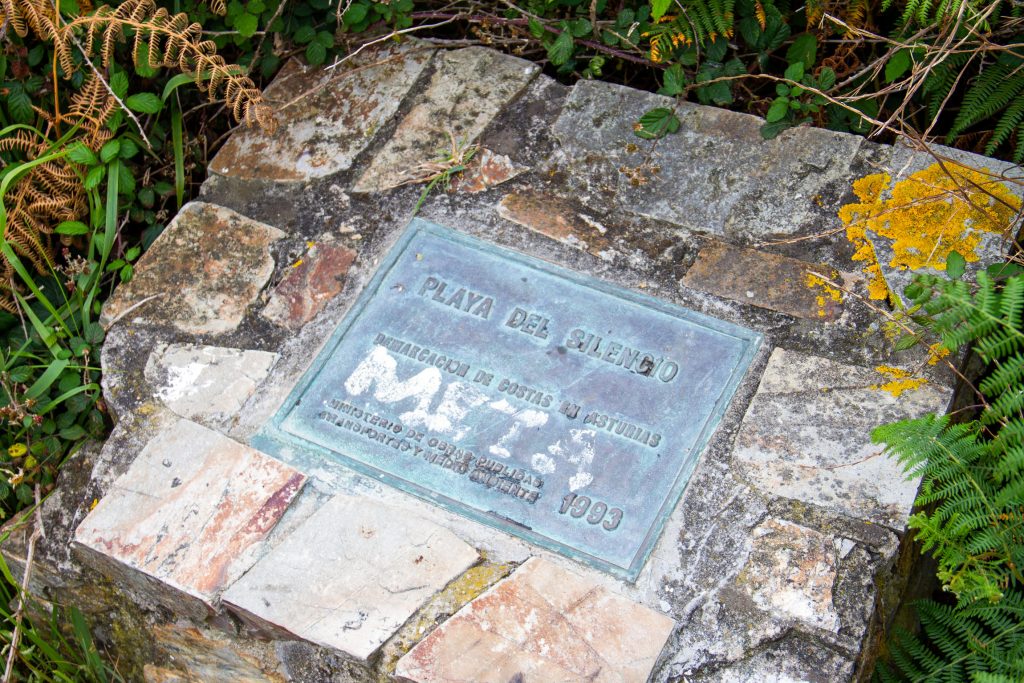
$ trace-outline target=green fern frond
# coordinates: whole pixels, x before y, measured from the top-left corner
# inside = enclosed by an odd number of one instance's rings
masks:
[[[1007,681],[1020,681],[1024,675],[1024,598],[1019,591],[1011,591],[998,603],[979,603],[966,607],[954,607],[930,601],[918,602],[914,605],[920,618],[924,638],[898,630],[891,652],[892,661],[898,670],[882,665],[876,672],[876,678],[885,682],[922,681],[940,681],[986,683],[1003,683]]]

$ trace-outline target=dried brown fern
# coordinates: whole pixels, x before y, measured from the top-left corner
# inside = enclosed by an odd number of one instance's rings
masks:
[[[236,120],[271,130],[276,126],[271,108],[264,103],[260,92],[242,69],[228,65],[216,52],[214,42],[203,39],[201,25],[191,22],[186,14],[171,14],[150,0],[127,0],[116,7],[81,5],[88,13],[67,23],[58,23],[52,0],[0,0],[0,25],[8,25],[21,37],[31,34],[41,41],[50,42],[66,77],[78,70],[72,54],[76,48],[88,59],[98,56],[103,66],[110,67],[118,45],[126,42],[125,30],[133,31],[132,57],[137,65],[145,58],[151,67],[169,67],[195,76],[196,86],[212,100],[222,95]],[[80,171],[70,161],[60,159],[35,166],[14,185],[4,199],[7,210],[5,237],[18,256],[43,274],[53,266],[52,234],[61,221],[80,220],[87,215],[88,205]],[[67,111],[51,113],[35,109],[53,130],[75,126],[77,140],[96,153],[112,135],[105,125],[119,105],[95,69],[72,98]],[[21,131],[0,141],[0,152],[14,152],[25,161],[36,160],[51,150],[48,139]],[[0,309],[16,312],[14,272],[10,262],[0,261]],[[211,9],[219,13],[226,11],[224,0],[210,0]]]
[[[42,163],[29,170],[13,187],[4,199],[8,211],[4,236],[15,252],[40,273],[47,273],[52,266],[53,253],[52,237],[55,226],[64,221],[79,220],[88,213],[88,205],[82,182],[81,168],[62,158]],[[88,77],[80,90],[73,96],[67,112],[61,117],[64,122],[77,126],[76,140],[97,152],[112,135],[105,125],[117,106],[98,77],[94,74]],[[42,136],[21,130],[0,140],[0,152],[14,152],[26,162],[38,159],[51,151],[51,142]],[[17,309],[13,293],[16,285],[12,265],[4,259],[0,264],[0,309],[14,313]],[[52,124],[52,118],[47,112],[39,113]]]

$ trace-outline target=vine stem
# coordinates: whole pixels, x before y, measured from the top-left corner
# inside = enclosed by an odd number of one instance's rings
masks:
[[[437,19],[460,20],[476,24],[493,24],[511,26],[525,27],[529,25],[529,19],[511,19],[490,15],[475,15],[459,13],[441,12],[425,12],[411,12],[410,17],[414,19],[430,20]],[[652,68],[665,69],[666,66],[608,46],[593,40],[576,38],[575,42],[592,49],[630,62]],[[558,35],[564,32],[562,29],[548,25],[544,25],[545,30]]]

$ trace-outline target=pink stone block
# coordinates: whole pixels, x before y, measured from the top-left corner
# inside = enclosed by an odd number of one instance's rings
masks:
[[[75,543],[95,554],[136,571],[211,605],[215,597],[250,567],[263,540],[276,525],[305,482],[305,475],[252,449],[198,424],[182,419],[172,421],[150,441],[124,475],[117,480],[76,531]]]
[[[401,679],[423,683],[453,683],[472,680],[477,683],[505,683],[511,680],[526,680],[532,683],[575,681],[618,683],[646,681],[675,623],[669,617],[614,593],[545,560],[534,558],[443,623],[400,660],[396,673]]]
[[[293,329],[300,327],[314,317],[329,300],[341,292],[345,276],[356,258],[356,252],[348,247],[326,243],[318,243],[311,248],[308,254],[294,265],[275,289],[262,314],[267,319]]]

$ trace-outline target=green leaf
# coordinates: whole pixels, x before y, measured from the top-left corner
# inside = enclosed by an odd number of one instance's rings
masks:
[[[314,41],[309,44],[305,51],[305,56],[308,63],[312,66],[317,66],[323,63],[326,59],[327,51],[323,44]]]
[[[313,41],[317,34],[317,33],[314,27],[310,25],[303,25],[296,30],[292,37],[293,41],[299,44],[307,44]]]
[[[922,341],[919,335],[909,334],[905,334],[896,341],[894,348],[897,351],[907,350],[917,345]]]
[[[161,110],[163,103],[160,97],[153,93],[138,93],[128,97],[125,102],[129,109],[136,112],[148,114],[156,114]]]
[[[659,94],[670,96],[677,96],[684,92],[687,81],[685,73],[680,64],[674,64],[666,69],[663,75],[664,83],[663,87],[658,90]]]
[[[120,149],[118,155],[120,159],[130,159],[138,153],[139,149],[137,145],[130,139],[122,136]]]
[[[816,61],[817,47],[817,39],[812,33],[802,33],[795,38],[789,47],[786,54],[786,59],[788,63],[793,64],[800,61],[806,70],[814,65]]]
[[[733,99],[731,88],[728,82],[717,82],[701,88],[701,93],[706,100],[720,106],[725,106],[732,103]]]
[[[151,78],[155,76],[159,73],[159,68],[151,67],[149,63],[149,46],[147,42],[143,41],[139,46],[138,57],[134,62],[135,73],[142,78]],[[65,0],[61,0],[62,7]]]
[[[316,34],[315,40],[324,46],[325,48],[330,49],[334,47],[335,43],[335,39],[333,34],[327,31],[321,31]]]
[[[651,19],[656,22],[664,16],[671,4],[672,0],[651,0]]]
[[[765,118],[768,123],[775,123],[785,118],[789,111],[790,105],[790,100],[784,97],[780,97],[775,99],[769,108]]]
[[[543,24],[536,19],[531,17],[528,21],[528,29],[530,33],[534,38],[539,39],[543,38],[546,32]]]
[[[55,229],[56,233],[64,235],[80,235],[89,234],[90,231],[87,225],[78,221],[63,221]]]
[[[997,263],[987,267],[985,271],[990,278],[997,279],[1004,278],[1024,273],[1024,267],[1014,263]]]
[[[885,68],[884,77],[886,83],[892,83],[901,77],[912,65],[911,51],[908,49],[902,49],[895,52],[886,63]]]
[[[958,251],[951,251],[948,255],[946,261],[946,274],[951,279],[960,279],[964,274],[966,267],[966,262],[963,256]]]
[[[793,126],[792,122],[787,119],[784,119],[779,121],[765,124],[761,126],[760,133],[763,139],[768,140],[775,138],[782,132]]]
[[[86,145],[81,142],[76,142],[68,148],[68,159],[75,163],[88,166],[92,166],[98,163],[96,155]]]
[[[355,3],[343,14],[343,22],[345,25],[350,27],[363,21],[366,17],[369,7],[367,4]]]
[[[94,322],[88,325],[85,329],[84,336],[89,343],[95,345],[101,344],[105,336],[105,332],[103,326],[98,323]]]
[[[566,22],[567,26],[573,37],[582,38],[592,33],[592,27],[590,22],[585,19],[578,19],[570,22]]]
[[[124,99],[128,91],[129,83],[128,77],[124,71],[118,70],[110,76],[109,83],[111,89],[118,98]]]
[[[233,26],[243,38],[249,38],[254,35],[258,27],[258,17],[252,14],[246,12],[236,17],[234,20]]]
[[[792,64],[785,70],[784,74],[785,78],[792,81],[799,82],[803,77],[805,71],[803,62],[797,62]]]
[[[718,62],[723,61],[728,49],[728,41],[723,37],[717,37],[715,41],[706,46],[706,56],[709,61]]]
[[[560,66],[568,62],[574,54],[574,46],[573,39],[568,31],[563,31],[547,49],[548,60],[555,66]]]
[[[60,435],[61,438],[68,441],[77,441],[88,435],[82,426],[75,424],[61,430]]]
[[[644,139],[658,139],[669,133],[674,133],[679,130],[681,123],[679,119],[671,109],[664,107],[659,107],[650,110],[641,116],[638,122],[639,128],[634,131],[636,135]]]
[[[49,365],[42,375],[25,391],[25,397],[31,399],[38,399],[54,383],[69,364],[68,360],[62,360],[54,359]]]
[[[827,91],[835,85],[836,79],[836,74],[831,68],[825,67],[820,71],[817,81],[818,88],[823,91]]]
[[[776,83],[776,92],[777,96],[781,97],[785,97],[790,95],[790,86],[784,83]]]
[[[116,158],[120,150],[120,140],[114,139],[104,144],[100,151],[100,160],[104,163],[110,162],[112,159]]]
[[[8,111],[13,119],[17,122],[22,123],[28,123],[34,120],[35,116],[30,96],[25,91],[20,84],[11,84],[6,98]]]
[[[91,190],[97,187],[102,180],[106,172],[105,167],[101,165],[98,165],[91,168],[87,174],[83,186],[85,190]]]

